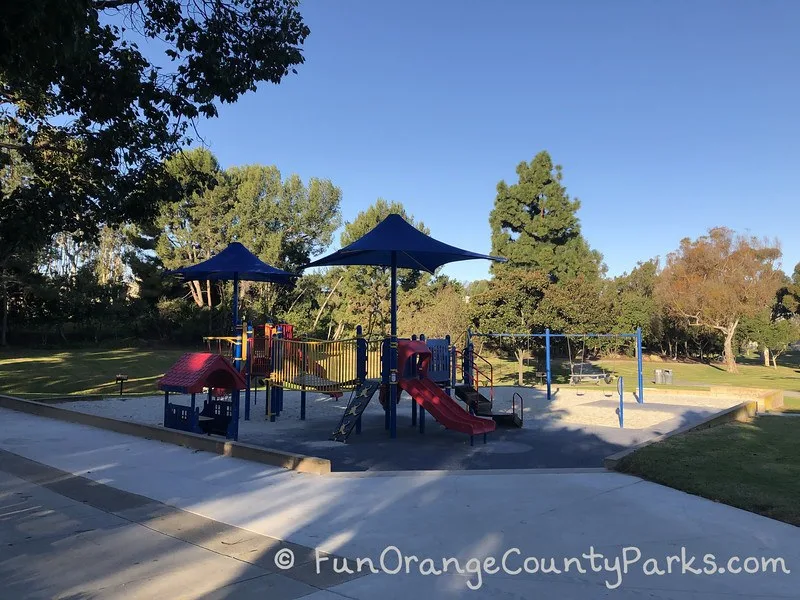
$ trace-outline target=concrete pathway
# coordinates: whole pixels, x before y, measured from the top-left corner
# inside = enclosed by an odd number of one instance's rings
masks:
[[[314,550],[227,525],[50,467],[0,450],[0,579],[3,583],[1,598],[196,598],[290,599],[302,597],[359,576],[335,573],[330,569],[317,575]],[[282,572],[275,567],[275,555],[286,547],[297,557],[295,568]],[[329,564],[335,556],[323,556]]]
[[[248,588],[275,582],[274,598],[307,597],[316,600],[342,599],[468,598],[653,599],[796,598],[800,583],[800,529],[627,476],[602,472],[547,474],[527,472],[348,473],[329,476],[306,475],[0,409],[0,449],[83,478],[85,489],[95,489],[89,482],[136,495],[144,506],[114,507],[86,508],[98,519],[90,541],[77,541],[95,552],[75,562],[57,545],[38,542],[44,560],[17,559],[17,551],[5,551],[0,568],[0,590],[14,589],[13,598],[68,597],[140,597],[247,597]],[[343,561],[320,555],[320,575],[316,571],[318,550],[350,558],[349,569],[357,571],[356,559],[369,559],[379,572],[384,556],[384,572],[336,579],[333,567],[343,567]],[[181,509],[176,520],[206,534],[182,539],[169,524],[153,525],[170,506]],[[252,552],[229,554],[219,551],[229,541],[252,536]],[[295,554],[293,568],[281,569],[275,557],[286,549]],[[206,533],[221,524],[237,527],[218,538]],[[65,506],[74,506],[48,488],[37,490]],[[11,469],[9,485],[32,485],[20,480],[24,473]],[[758,573],[730,573],[728,567],[747,566],[751,571],[758,562]],[[634,558],[642,556],[624,572],[615,559]],[[782,558],[762,572],[760,558]],[[407,567],[390,576],[401,553]],[[715,564],[714,574],[693,574],[692,569],[710,569]],[[186,512],[205,518],[198,526]],[[369,571],[369,562],[361,560],[361,575]],[[425,574],[445,566],[447,574]]]

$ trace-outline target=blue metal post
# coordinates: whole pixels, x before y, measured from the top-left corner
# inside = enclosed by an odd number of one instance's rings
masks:
[[[362,326],[358,325],[356,329],[357,341],[357,365],[356,369],[357,377],[359,381],[359,385],[365,385],[368,372],[368,350],[367,341],[364,339]],[[355,428],[356,434],[360,434],[362,424],[360,414],[357,419]]]
[[[390,307],[391,317],[390,380],[389,407],[390,421],[390,438],[397,438],[396,417],[396,405],[398,398],[398,352],[397,329],[397,255],[396,251],[392,251],[391,258],[391,303]]]
[[[168,420],[169,406],[169,391],[165,391],[164,394],[164,426],[167,427]]]
[[[238,440],[238,425],[240,410],[240,390],[233,390],[231,394],[232,406],[232,414],[227,437],[235,441]]]
[[[451,363],[450,368],[451,373],[450,377],[451,383],[451,387],[455,387],[457,383],[456,377],[457,365],[457,358],[455,345],[450,348],[450,359]]]
[[[305,420],[306,416],[306,387],[304,384],[301,388],[300,407],[300,420]],[[309,372],[308,356],[308,352],[304,350],[303,357],[302,372],[307,373]]]
[[[637,355],[638,379],[638,397],[637,401],[640,403],[644,403],[643,388],[643,367],[642,344],[642,332],[641,327],[638,327],[636,331]]]
[[[464,384],[472,386],[474,383],[472,376],[472,370],[474,358],[473,359],[474,346],[471,341],[470,341],[465,349],[462,362],[462,372]]]
[[[389,403],[390,399],[389,384],[391,376],[390,371],[391,337],[384,339],[382,346],[383,350],[382,355],[382,383],[386,394],[384,407],[385,419],[385,430],[390,430],[390,412]]]
[[[356,368],[356,374],[359,384],[363,385],[366,379],[368,370],[367,359],[368,361],[368,353],[367,342],[363,336],[363,329],[359,324],[356,329],[357,341],[357,354],[356,359],[357,363]]]
[[[275,386],[275,401],[273,405],[273,411],[275,416],[278,417],[282,411],[283,403],[283,382],[281,381],[280,385]],[[278,362],[273,362],[273,370],[275,369],[274,365],[279,364],[282,371],[283,365],[285,349],[280,343],[277,344],[273,344],[273,350],[277,349],[277,357],[274,360]],[[284,338],[283,332],[279,329],[273,339],[280,340]],[[274,354],[271,356],[275,357],[276,355]]]
[[[415,427],[417,423],[417,414],[418,412],[417,407],[417,403],[412,399],[411,403],[412,415],[412,427]],[[417,365],[416,361],[410,363],[409,367],[410,367],[410,375],[413,379],[417,377]],[[414,342],[417,337],[415,334],[412,334],[411,338]],[[425,337],[421,334],[420,338],[423,342]]]
[[[620,428],[624,428],[624,381],[623,377],[619,377],[618,380],[619,404],[618,415]]]
[[[447,361],[449,365],[450,362],[450,353],[452,353],[451,340],[450,335],[446,335],[445,339],[446,341],[447,357]],[[452,380],[449,376],[447,384],[445,387],[445,392],[448,396],[451,395]]]
[[[278,385],[271,385],[268,395],[269,408],[268,411],[269,417],[271,422],[275,422],[277,415],[277,401]]]
[[[239,323],[238,320],[239,287],[239,277],[237,272],[233,279],[233,291],[232,312],[233,334],[236,335],[236,330]]]
[[[425,415],[426,411],[425,411],[424,407],[420,406],[419,409],[419,432],[422,434],[426,433],[425,432]]]
[[[190,413],[189,424],[192,431],[195,432],[198,426],[196,412],[196,393],[191,393],[191,400]]]
[[[252,381],[251,374],[252,356],[253,348],[252,344],[253,336],[253,328],[251,323],[247,323],[245,329],[246,334],[245,339],[246,348],[245,373],[246,384],[245,393],[245,412],[244,417],[245,421],[250,421],[250,403],[251,385]]]
[[[546,376],[547,398],[548,402],[551,398],[551,356],[550,331],[548,327],[545,332],[546,365]]]
[[[236,370],[241,372],[242,362],[242,346],[240,326],[241,325],[235,324],[233,334],[234,338],[233,349],[233,360],[234,366]]]

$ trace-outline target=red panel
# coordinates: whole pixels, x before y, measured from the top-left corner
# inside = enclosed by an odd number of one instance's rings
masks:
[[[398,342],[398,373],[402,375],[405,371],[405,363],[414,355],[418,355],[420,360],[417,372],[419,376],[426,377],[431,355],[430,349],[424,342],[417,340],[402,340]]]

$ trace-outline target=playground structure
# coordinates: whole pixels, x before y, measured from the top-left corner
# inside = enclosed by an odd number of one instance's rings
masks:
[[[391,338],[366,339],[359,327],[355,338],[340,340],[297,339],[290,324],[253,325],[243,322],[237,329],[237,336],[204,339],[211,349],[216,342],[219,353],[230,353],[230,358],[220,356],[243,383],[229,395],[209,398],[195,421],[191,415],[196,406],[182,408],[181,417],[165,415],[165,425],[199,432],[223,434],[236,440],[238,428],[202,427],[203,417],[218,414],[231,418],[239,413],[239,390],[244,390],[244,420],[250,420],[251,405],[257,405],[259,380],[265,389],[265,417],[273,422],[282,415],[285,389],[300,391],[300,419],[305,421],[308,392],[338,397],[350,393],[345,410],[329,439],[345,443],[353,431],[361,433],[361,416],[376,394],[385,413],[385,429],[390,430],[392,406],[389,399]],[[551,340],[562,338],[569,344],[569,338],[611,337],[636,339],[639,374],[639,391],[636,402],[643,403],[641,344],[641,331],[631,334],[556,334],[547,330],[542,334],[484,334],[468,331],[466,349],[458,351],[449,338],[426,339],[424,335],[398,340],[397,385],[411,396],[411,425],[424,434],[426,412],[446,428],[469,435],[472,444],[475,435],[486,434],[498,427],[523,427],[524,397],[518,392],[513,395],[510,412],[493,413],[495,381],[492,364],[474,350],[474,339],[481,336],[493,338],[506,336],[544,339],[545,353],[545,379],[548,401],[552,394]],[[607,372],[591,373],[573,358],[568,346],[571,383],[611,378]]]
[[[165,426],[201,433],[215,433],[237,440],[238,424],[228,427],[203,425],[213,413],[238,422],[240,391],[244,391],[244,420],[250,420],[251,406],[257,404],[259,379],[265,386],[265,416],[270,422],[281,416],[285,390],[300,390],[300,420],[306,419],[307,393],[312,392],[338,397],[350,391],[348,406],[329,439],[344,442],[353,431],[361,432],[361,416],[377,392],[384,410],[386,430],[390,428],[389,380],[390,339],[366,339],[358,326],[356,338],[331,341],[295,338],[292,326],[287,324],[254,325],[243,322],[237,329],[237,335],[203,338],[210,352],[191,356],[215,357],[215,367],[236,374],[236,384],[229,393],[223,393],[216,384],[203,385],[202,368],[189,368],[184,356],[170,371],[159,386],[166,392],[179,392],[192,394],[192,406],[180,406],[165,400]],[[512,415],[492,415],[466,402],[464,408],[451,395],[452,389],[465,390],[474,382],[488,386],[492,397],[492,378],[483,378],[480,369],[464,376],[464,369],[475,363],[474,359],[464,361],[464,353],[456,350],[449,338],[427,339],[423,335],[398,342],[399,370],[398,386],[411,396],[411,423],[425,433],[425,414],[429,413],[446,428],[469,435],[472,444],[474,436],[491,432],[497,425],[522,426],[522,400],[519,396],[520,413]],[[201,412],[197,412],[194,395],[203,391],[210,394]],[[192,377],[192,386],[175,383],[176,373]],[[457,393],[455,398],[464,400],[462,394]]]
[[[390,339],[366,339],[359,326],[356,339],[334,341],[273,339],[272,355],[275,359],[270,382],[272,389],[268,399],[267,416],[274,421],[282,409],[284,389],[300,389],[300,420],[306,418],[306,393],[312,391],[330,394],[350,389],[351,395],[340,421],[330,436],[331,440],[345,442],[353,431],[360,434],[362,414],[377,393],[385,415],[385,428],[389,431],[391,407],[388,390],[390,379],[389,359],[391,347]],[[441,339],[427,339],[422,335],[398,341],[398,385],[411,396],[411,426],[419,426],[420,433],[425,433],[425,414],[429,413],[441,424],[448,429],[469,435],[471,445],[476,435],[488,433],[494,430],[496,424],[463,408],[449,395],[455,384],[455,349],[449,337]]]
[[[383,354],[381,378],[383,385],[388,386],[387,423],[391,439],[397,436],[396,407],[399,395],[397,319],[397,269],[402,268],[427,271],[433,273],[442,265],[453,262],[478,259],[505,262],[505,258],[484,255],[458,248],[434,239],[417,229],[398,214],[390,214],[359,239],[329,255],[302,266],[300,270],[315,266],[352,265],[376,265],[390,268],[390,335]],[[232,309],[231,313],[235,339],[239,333],[239,282],[244,280],[289,284],[296,275],[264,263],[239,242],[233,242],[218,254],[193,266],[183,267],[170,272],[187,280],[229,280],[233,282]],[[301,386],[302,418],[305,412],[305,391],[308,386],[317,388],[350,385],[364,392],[365,377],[343,380],[331,377],[330,373],[321,374],[316,367],[322,365],[307,351],[298,354],[291,350],[277,356],[271,347],[270,380],[276,382],[275,377],[287,356],[297,364],[297,377],[290,379],[281,376],[280,386],[273,386],[276,394],[268,393],[267,411],[280,413],[282,400],[282,385],[297,385]],[[249,419],[252,359],[243,360],[234,354],[235,367],[244,371],[246,376],[245,419]],[[243,324],[240,331],[243,339],[242,345],[247,347],[252,330],[251,326]],[[356,364],[357,372],[366,371]],[[356,359],[360,355],[356,345]],[[240,345],[234,341],[234,350]]]
[[[258,325],[243,323],[237,327],[237,336],[203,338],[211,351],[216,343],[218,358],[239,376],[237,388],[223,395],[217,387],[203,387],[209,394],[202,411],[196,412],[193,393],[191,407],[180,407],[165,400],[165,426],[206,433],[217,433],[237,440],[238,426],[225,427],[208,423],[210,416],[239,420],[240,390],[244,390],[244,420],[250,420],[251,405],[257,405],[259,382],[263,382],[265,393],[265,417],[273,422],[282,414],[285,390],[300,391],[300,420],[306,420],[307,396],[309,392],[338,397],[350,393],[345,411],[329,439],[345,443],[352,432],[361,433],[361,416],[376,393],[384,410],[386,430],[390,430],[392,406],[389,401],[391,338],[366,339],[358,326],[356,338],[340,340],[297,339],[292,326],[286,323]],[[411,425],[425,433],[425,414],[429,413],[446,428],[469,435],[471,444],[475,435],[490,433],[497,427],[522,427],[524,416],[524,398],[518,393],[513,394],[511,412],[493,413],[495,380],[492,364],[474,350],[475,337],[544,339],[545,367],[541,375],[545,382],[548,401],[552,396],[551,340],[562,338],[566,341],[570,367],[569,383],[578,384],[587,381],[611,380],[610,374],[602,370],[594,371],[583,359],[574,361],[569,338],[616,338],[636,340],[639,387],[636,401],[644,403],[641,348],[641,332],[616,334],[557,334],[547,330],[542,334],[513,334],[475,333],[468,329],[466,346],[463,351],[451,344],[450,338],[426,339],[424,335],[398,340],[397,385],[411,396]],[[169,391],[180,391],[189,387],[172,386]],[[620,406],[620,428],[624,422]],[[464,403],[464,409],[455,399]]]
[[[469,332],[461,363],[462,376],[455,395],[469,407],[464,411],[450,396],[451,389],[456,387],[457,350],[446,340],[397,340],[397,268],[405,268],[432,272],[446,263],[477,259],[505,262],[504,258],[480,254],[451,246],[427,236],[397,214],[390,214],[365,235],[342,249],[301,267],[345,265],[376,265],[390,268],[390,336],[383,340],[365,340],[359,326],[356,339],[332,341],[294,339],[293,328],[264,326],[264,336],[255,336],[252,324],[239,321],[239,282],[243,280],[289,284],[295,275],[264,263],[240,243],[234,242],[218,254],[200,263],[170,272],[187,280],[229,280],[233,282],[232,316],[234,335],[229,338],[205,338],[210,346],[216,339],[221,357],[223,340],[230,344],[231,360],[225,367],[236,372],[244,382],[245,396],[244,419],[250,420],[251,398],[256,405],[259,379],[266,383],[266,414],[271,422],[282,412],[284,389],[300,389],[300,419],[305,420],[307,390],[339,397],[348,389],[352,394],[339,426],[330,439],[345,441],[353,429],[360,432],[362,412],[378,389],[382,390],[381,398],[390,438],[397,437],[396,409],[402,389],[412,396],[412,425],[416,425],[419,413],[420,432],[424,432],[424,416],[427,409],[445,427],[470,435],[471,444],[475,433],[486,434],[500,424],[521,426],[524,408],[521,395],[514,396],[511,415],[493,416],[493,375],[489,364],[489,397],[482,396],[479,389],[482,374]],[[227,406],[217,408],[238,424],[225,430],[226,437],[238,438],[239,387],[236,381]],[[195,390],[186,420],[172,416],[166,389],[164,426],[195,427]],[[544,334],[524,334],[529,339],[537,336],[545,338],[547,400],[551,398],[550,340],[553,336],[568,339],[575,334],[551,334],[548,328]],[[593,337],[636,337],[639,374],[639,403],[643,402],[641,329],[634,334],[600,334]],[[582,363],[575,369],[570,353],[571,379],[573,383],[592,378],[608,378],[607,374],[585,372]],[[192,380],[192,386],[176,385],[175,389],[195,389],[203,380]],[[209,382],[207,406],[211,406],[212,387]],[[520,399],[520,415],[516,416],[516,398]]]

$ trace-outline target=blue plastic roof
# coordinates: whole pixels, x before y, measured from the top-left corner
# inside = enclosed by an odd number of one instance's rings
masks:
[[[237,276],[239,280],[280,283],[289,283],[296,275],[271,266],[263,262],[239,242],[233,242],[218,254],[209,259],[195,265],[172,270],[167,273],[179,275],[187,280],[232,280]]]
[[[453,262],[476,259],[486,259],[504,263],[506,259],[481,254],[461,249],[436,240],[426,235],[414,227],[397,214],[391,214],[370,231],[356,241],[332,254],[305,265],[301,269],[320,266],[349,265],[362,265],[391,266],[392,254],[396,253],[398,268],[422,270],[433,273],[440,266]]]

